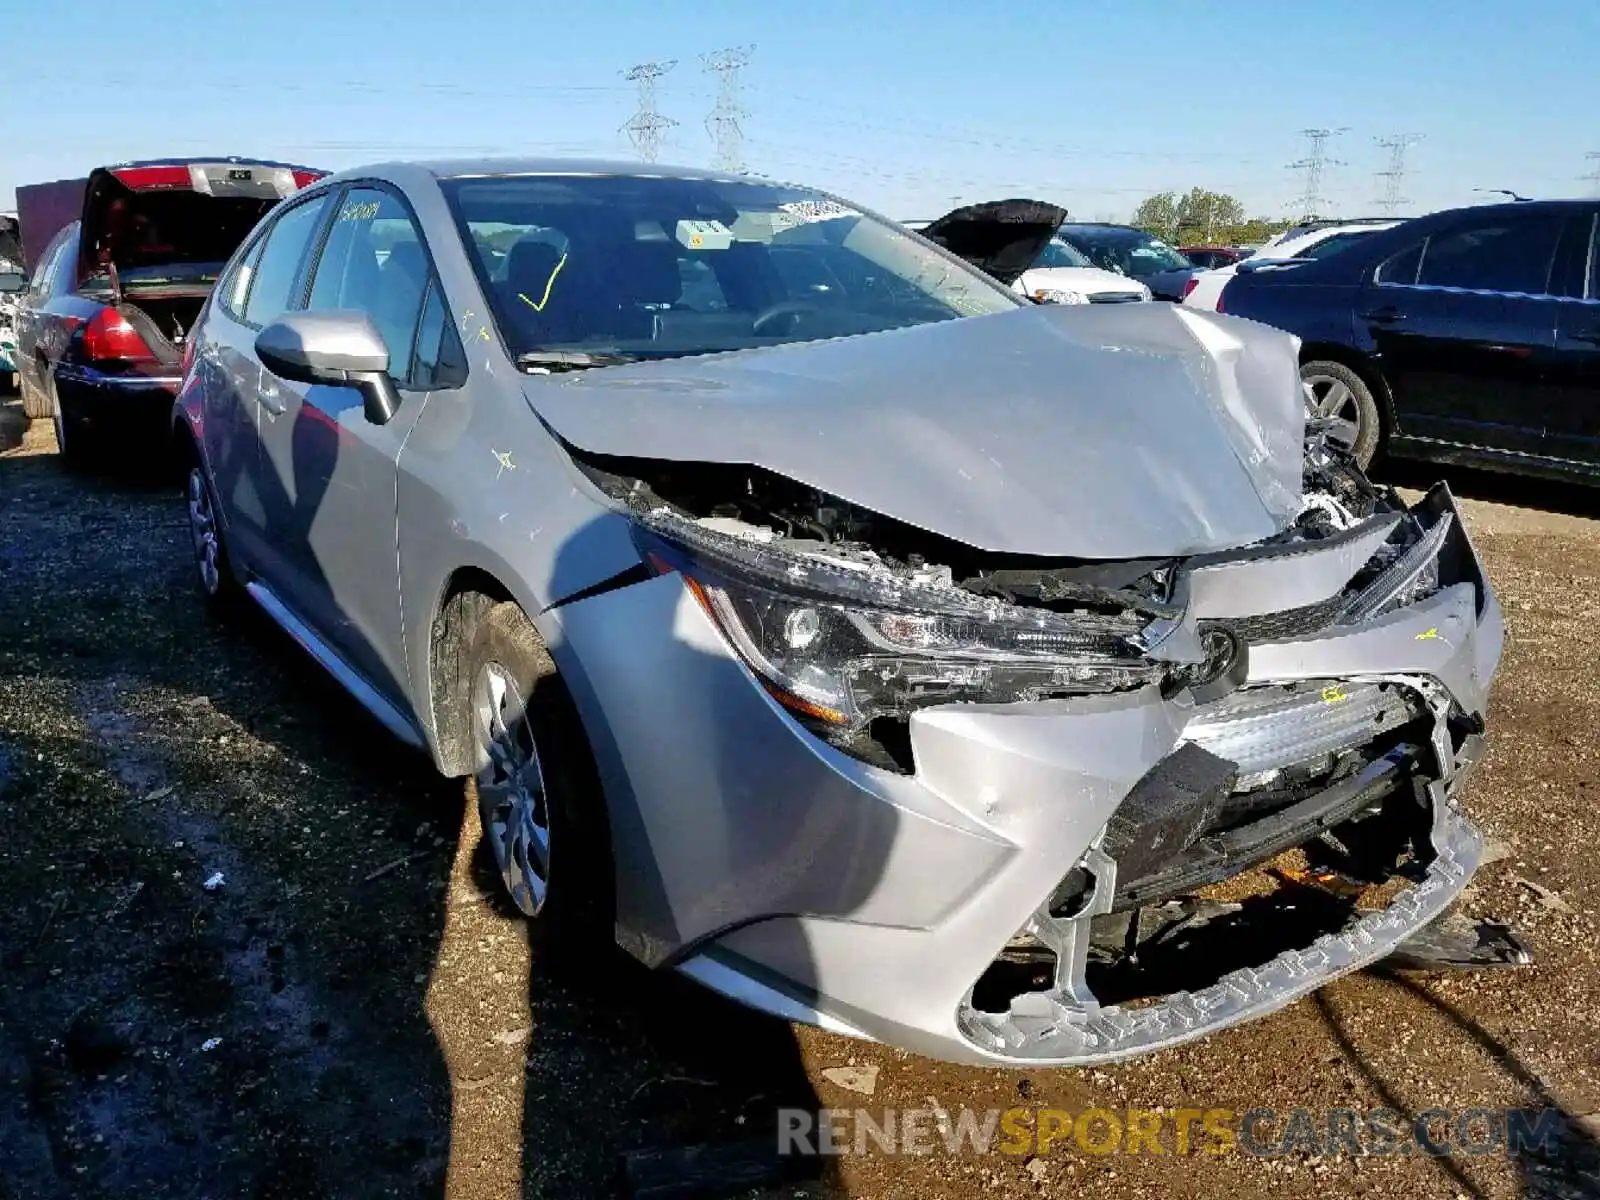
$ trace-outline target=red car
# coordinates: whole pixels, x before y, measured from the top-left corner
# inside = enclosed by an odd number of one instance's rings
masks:
[[[1248,257],[1250,252],[1236,247],[1216,246],[1189,246],[1180,248],[1181,253],[1198,267],[1209,270],[1233,265]]]
[[[172,400],[181,382],[185,343],[223,266],[267,211],[326,172],[288,164],[230,158],[137,162],[96,169],[86,178],[18,188],[18,210],[31,282],[16,311],[17,366],[25,413],[32,418],[53,417],[62,455],[70,463],[81,462],[94,443],[106,444],[113,435],[162,436],[169,429]]]

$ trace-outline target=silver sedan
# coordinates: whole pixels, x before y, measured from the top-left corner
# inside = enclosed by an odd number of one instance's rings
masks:
[[[190,345],[175,427],[191,457],[187,499],[200,588],[217,611],[248,596],[286,629],[390,731],[469,784],[510,897],[533,920],[601,939],[770,1013],[964,1062],[1079,1064],[1153,1051],[1265,1013],[1389,951],[1442,912],[1476,868],[1482,839],[1459,807],[1503,638],[1498,606],[1446,488],[1411,506],[1371,483],[1307,413],[1292,340],[1262,326],[1171,305],[1036,307],[905,229],[835,195],[751,178],[607,163],[521,161],[384,165],[323,179],[270,213],[223,272]],[[1224,903],[1212,887],[1297,850],[1307,880],[1339,880],[1319,904],[1256,887]]]

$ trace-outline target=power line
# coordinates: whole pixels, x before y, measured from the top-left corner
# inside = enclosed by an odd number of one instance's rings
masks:
[[[1424,138],[1421,133],[1397,133],[1388,138],[1377,139],[1377,144],[1390,152],[1388,169],[1377,173],[1378,177],[1384,180],[1383,196],[1377,203],[1386,215],[1393,216],[1403,206],[1411,202],[1402,196],[1402,187],[1407,168],[1407,155],[1410,147]]]
[[[720,50],[701,56],[703,70],[718,76],[718,89],[716,105],[706,120],[706,127],[715,144],[714,166],[720,170],[732,173],[743,173],[742,146],[743,132],[739,119],[746,114],[739,104],[739,73],[748,63],[755,47],[751,45]]]
[[[622,128],[629,136],[641,158],[647,162],[657,161],[662,132],[678,123],[657,111],[656,81],[670,71],[676,64],[676,59],[665,62],[647,62],[636,65],[624,73],[624,78],[637,84],[637,111]]]
[[[1332,129],[1303,129],[1300,134],[1308,140],[1308,151],[1305,157],[1290,165],[1290,169],[1304,172],[1305,184],[1298,202],[1302,211],[1302,216],[1308,219],[1316,217],[1326,198],[1320,193],[1325,167],[1345,165],[1341,162],[1327,158],[1327,144],[1330,138],[1346,132],[1346,128]]]
[[[1600,196],[1600,151],[1590,151],[1585,156],[1586,161],[1593,163],[1593,170],[1584,178],[1589,184],[1594,195]]]

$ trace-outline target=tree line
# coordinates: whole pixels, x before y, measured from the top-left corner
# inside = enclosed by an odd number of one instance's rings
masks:
[[[1136,209],[1131,224],[1157,236],[1174,245],[1245,245],[1263,242],[1293,225],[1293,221],[1281,218],[1247,217],[1243,204],[1231,195],[1195,187],[1184,193],[1169,191],[1147,197]]]

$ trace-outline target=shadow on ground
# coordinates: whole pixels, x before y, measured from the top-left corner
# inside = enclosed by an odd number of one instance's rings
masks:
[[[789,1028],[732,1006],[676,977],[648,973],[606,946],[559,960],[528,944],[524,924],[501,908],[458,785],[440,779],[428,761],[394,743],[262,617],[208,624],[191,587],[184,510],[166,475],[68,476],[51,453],[0,457],[0,924],[0,1198],[430,1196],[488,1197],[617,1195],[626,1151],[765,1136],[778,1105],[816,1105]]]

